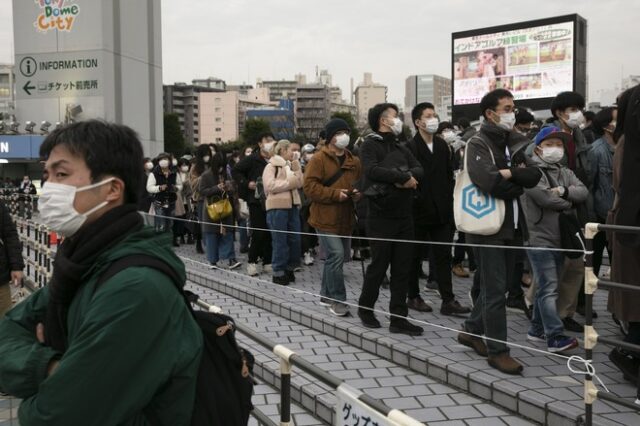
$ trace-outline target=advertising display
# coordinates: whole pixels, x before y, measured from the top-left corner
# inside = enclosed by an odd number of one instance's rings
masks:
[[[455,114],[456,107],[478,105],[481,99],[487,92],[500,88],[508,90],[513,94],[516,102],[550,99],[563,91],[580,90],[579,80],[585,81],[584,68],[579,62],[586,58],[586,21],[576,15],[561,17],[456,33],[452,34],[452,57],[453,105]]]

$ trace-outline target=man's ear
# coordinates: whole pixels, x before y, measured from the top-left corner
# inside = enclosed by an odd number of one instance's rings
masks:
[[[117,201],[121,199],[124,201],[125,195],[125,186],[124,182],[120,179],[116,177],[108,184],[108,191],[106,201]]]

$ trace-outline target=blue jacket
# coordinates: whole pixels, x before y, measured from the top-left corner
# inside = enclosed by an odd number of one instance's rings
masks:
[[[591,189],[594,199],[594,210],[600,222],[607,218],[608,211],[613,207],[614,195],[612,178],[613,168],[613,161],[614,147],[610,145],[603,136],[593,143],[588,154],[590,175],[588,180],[592,182]]]

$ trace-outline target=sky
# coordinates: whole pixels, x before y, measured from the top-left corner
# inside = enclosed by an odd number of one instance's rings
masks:
[[[451,77],[451,33],[459,31],[568,14],[577,13],[588,20],[588,73],[589,97],[593,99],[599,90],[609,90],[620,85],[621,77],[640,73],[640,32],[636,31],[640,14],[640,0],[562,0],[513,1],[495,0],[254,0],[159,0],[162,7],[163,81],[167,84],[212,76],[224,79],[228,84],[255,83],[256,79],[292,79],[296,73],[306,74],[308,81],[315,79],[315,68],[328,69],[345,96],[349,93],[351,77],[356,85],[362,80],[364,71],[373,73],[373,80],[389,86],[388,100],[404,105],[405,78],[414,74],[436,74]],[[0,0],[0,63],[13,62],[13,38],[10,0]]]

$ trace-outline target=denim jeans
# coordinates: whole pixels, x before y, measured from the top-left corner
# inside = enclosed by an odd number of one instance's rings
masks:
[[[539,250],[529,250],[527,253],[537,285],[534,302],[533,313],[529,333],[533,335],[541,335],[543,332],[548,340],[562,334],[564,327],[559,315],[556,304],[558,296],[558,288],[559,278],[564,266],[564,254],[560,252],[545,251]]]
[[[323,272],[320,295],[328,298],[342,301],[346,301],[346,292],[344,282],[343,266],[345,257],[345,253],[349,253],[350,250],[349,237],[340,237],[335,234],[325,232],[317,230],[318,238],[326,251],[326,258],[324,263]]]
[[[474,290],[479,289],[471,314],[464,324],[466,331],[502,341],[507,341],[506,304],[505,296],[508,280],[512,276],[515,263],[515,250],[483,247],[476,247],[474,251],[476,263],[478,268],[474,280]],[[508,353],[509,349],[506,344],[487,340],[488,353],[493,356],[504,352]],[[487,244],[482,241],[475,242],[471,235],[467,235],[470,244]],[[516,243],[509,241],[500,241],[500,245],[512,245]]]
[[[271,230],[272,248],[272,256],[271,260],[274,277],[284,276],[286,270],[293,271],[296,267],[300,265],[301,252],[300,221],[300,216],[298,207],[294,207],[290,209],[273,209],[267,211],[267,221],[268,225]],[[287,232],[272,232],[274,231],[289,231]]]
[[[154,216],[155,230],[158,232],[166,232],[172,229],[172,219],[175,209],[175,203],[167,205],[169,207],[160,207],[157,205],[155,205],[155,218]]]
[[[239,233],[239,238],[240,248],[248,250],[249,244],[248,230],[247,229],[248,219],[244,218],[240,218],[237,222]]]
[[[228,260],[235,259],[235,253],[233,239],[233,231],[228,230],[224,235],[219,233],[207,232],[203,233],[203,239],[205,243],[205,251],[208,262],[212,264],[216,263],[221,260]]]

